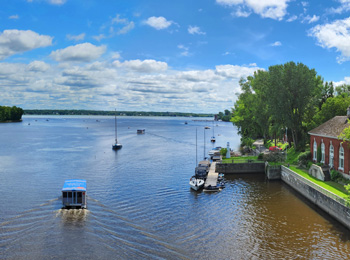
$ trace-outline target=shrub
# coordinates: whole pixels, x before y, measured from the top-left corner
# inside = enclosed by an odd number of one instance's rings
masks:
[[[308,163],[311,159],[311,152],[309,151],[305,151],[307,152],[300,153],[297,160],[298,160],[298,164],[301,165],[305,166],[309,164]]]
[[[321,146],[318,146],[317,151],[317,162],[319,163],[321,161],[322,157],[321,150]]]
[[[264,154],[263,159],[264,157],[264,161],[273,162],[281,162],[285,160],[285,155],[282,153],[278,152],[274,152],[272,153]]]
[[[307,164],[307,169],[308,169],[312,166],[313,162],[312,161],[308,161]]]
[[[260,160],[262,160],[264,158],[264,154],[262,153],[259,154],[257,159]]]
[[[227,148],[223,148],[220,150],[220,154],[224,157],[225,157],[227,152]]]

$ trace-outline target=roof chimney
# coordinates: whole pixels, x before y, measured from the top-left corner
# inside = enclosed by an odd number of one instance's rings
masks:
[[[350,118],[350,105],[347,109],[347,116],[349,120]]]

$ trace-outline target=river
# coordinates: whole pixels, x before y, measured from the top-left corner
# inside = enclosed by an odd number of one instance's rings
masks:
[[[350,233],[346,228],[315,207],[282,182],[278,181],[267,182],[263,174],[250,174],[226,176],[226,188],[216,193],[193,192],[189,187],[189,180],[193,173],[196,163],[196,128],[198,139],[198,161],[204,157],[204,147],[207,153],[212,146],[225,146],[228,141],[235,150],[239,144],[239,136],[231,123],[220,122],[214,123],[193,121],[193,118],[135,117],[118,117],[118,139],[123,145],[122,150],[114,151],[110,148],[114,140],[114,117],[64,116],[23,116],[23,122],[0,124],[0,259],[348,259],[350,254]],[[87,180],[88,210],[61,210],[61,192],[65,179],[80,178]],[[213,127],[217,141],[215,145],[210,143]],[[146,129],[145,135],[136,135],[136,129]],[[203,130],[207,124],[211,129]]]

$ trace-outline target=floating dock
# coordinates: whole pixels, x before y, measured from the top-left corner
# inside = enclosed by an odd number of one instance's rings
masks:
[[[204,185],[204,189],[211,190],[210,188],[215,188],[217,186],[218,174],[219,173],[215,172],[216,168],[216,162],[212,162],[210,167],[209,172],[207,176],[206,181]]]

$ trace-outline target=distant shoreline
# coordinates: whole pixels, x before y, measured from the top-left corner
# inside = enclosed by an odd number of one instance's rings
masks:
[[[132,111],[107,111],[85,110],[40,110],[28,109],[24,111],[24,115],[84,115],[91,116],[95,115],[108,116],[114,116],[115,114],[118,116],[151,116],[172,117],[214,117],[214,114],[189,113],[179,112],[154,112]]]
[[[18,120],[12,120],[0,121],[0,123],[17,123],[22,122],[22,119]]]

